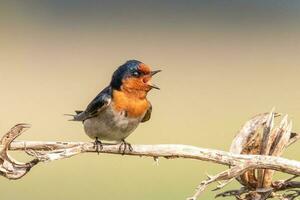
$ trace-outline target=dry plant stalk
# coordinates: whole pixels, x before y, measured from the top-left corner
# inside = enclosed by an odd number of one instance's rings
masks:
[[[274,127],[274,118],[281,115],[272,111],[268,114],[264,114],[256,116],[246,123],[237,135],[232,143],[230,150],[231,153],[251,154],[262,155],[277,156],[275,157],[281,156],[284,150],[298,139],[299,135],[291,132],[292,128],[292,121],[288,122],[288,115],[284,116],[280,123],[279,127]],[[273,181],[274,170],[268,169],[253,169],[246,172],[236,179],[244,186],[243,191],[233,195],[238,199],[256,199],[260,200],[277,197],[278,198],[288,200],[287,194],[276,194],[276,191],[282,191],[283,187],[278,188],[278,183],[291,185],[290,180],[282,181]],[[298,188],[298,183],[294,181],[291,188]]]
[[[229,169],[209,178],[201,183],[198,187],[194,196],[188,199],[197,199],[209,184],[215,182],[219,183],[216,190],[221,189],[234,179],[237,179],[243,186],[241,189],[224,192],[216,196],[219,197],[234,196],[238,199],[252,200],[261,200],[273,197],[277,197],[281,199],[290,200],[294,199],[299,196],[300,192],[292,190],[299,187],[300,183],[292,180],[296,177],[300,175],[300,162],[279,157],[284,149],[298,139],[299,135],[295,133],[291,133],[291,123],[288,123],[287,116],[282,120],[281,125],[277,128],[273,128],[274,118],[280,115],[272,112],[269,114],[260,114],[248,121],[233,140],[230,152],[227,152],[185,145],[166,144],[156,145],[132,145],[133,151],[125,150],[124,155],[153,157],[156,162],[159,157],[170,159],[178,158],[195,159],[204,161],[208,161],[229,166]],[[41,162],[47,162],[71,157],[82,153],[93,152],[97,152],[93,143],[85,142],[52,142],[30,141],[13,141],[20,135],[30,127],[26,124],[18,124],[2,137],[0,144],[0,175],[12,180],[22,178],[32,167]],[[8,150],[13,150],[24,151],[35,158],[27,163],[20,163],[11,158],[7,153]],[[123,151],[119,153],[119,145],[105,144],[99,153],[119,154],[122,155]],[[272,181],[274,170],[294,175],[294,177],[285,181]],[[279,195],[275,192],[285,190],[289,193]],[[262,133],[259,132],[262,128]]]

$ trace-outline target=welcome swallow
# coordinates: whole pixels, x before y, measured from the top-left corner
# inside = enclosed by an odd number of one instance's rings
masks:
[[[113,74],[110,84],[104,89],[92,100],[84,111],[75,111],[76,113],[73,117],[72,121],[79,121],[83,122],[85,132],[90,138],[95,139],[95,147],[99,152],[99,148],[102,149],[102,145],[101,140],[120,142],[119,152],[124,144],[123,154],[128,146],[129,151],[133,151],[131,145],[124,140],[137,128],[137,126],[141,123],[148,121],[151,117],[152,107],[151,103],[147,99],[147,93],[152,89],[160,89],[151,83],[152,76],[161,71],[161,70],[152,71],[148,65],[136,60],[129,60],[118,68]]]

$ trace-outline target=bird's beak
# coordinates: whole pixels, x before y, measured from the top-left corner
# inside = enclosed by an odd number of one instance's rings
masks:
[[[162,71],[163,70],[154,70],[156,71],[151,71],[150,74],[151,77],[158,73]]]
[[[151,77],[158,73],[162,71],[163,70],[154,70],[156,71],[151,71],[150,74]],[[154,89],[160,90],[161,89],[157,86],[151,83],[152,84],[149,84],[150,87]]]
[[[154,84],[147,84],[153,89],[161,90],[160,89],[160,88]]]

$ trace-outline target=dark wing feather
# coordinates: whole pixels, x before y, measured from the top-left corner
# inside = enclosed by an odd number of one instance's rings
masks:
[[[150,120],[152,111],[152,106],[151,103],[144,117],[141,121],[142,123],[147,121]]]
[[[107,106],[108,106],[111,100],[111,96],[112,90],[110,86],[108,86],[97,95],[90,103],[87,107],[86,110],[74,116],[74,121],[83,121],[89,118],[91,118],[97,116],[98,114],[102,110]]]
[[[95,97],[87,107],[85,111],[91,115],[93,115],[97,114],[102,107],[109,104],[111,100],[111,87],[108,86]]]

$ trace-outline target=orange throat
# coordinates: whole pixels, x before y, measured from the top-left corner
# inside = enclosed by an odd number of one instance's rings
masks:
[[[147,92],[142,90],[132,90],[122,89],[121,91],[117,90],[113,90],[113,105],[115,110],[119,112],[125,111],[126,112],[128,117],[134,117],[132,118],[140,117],[144,116],[150,105],[150,104],[146,98]]]
[[[134,78],[128,78],[124,80],[123,80],[121,88],[121,90],[128,94],[127,95],[136,97],[141,98],[146,98],[147,93],[151,90],[151,88],[148,84],[147,82],[152,78],[148,77],[142,77],[138,78],[132,77]]]

